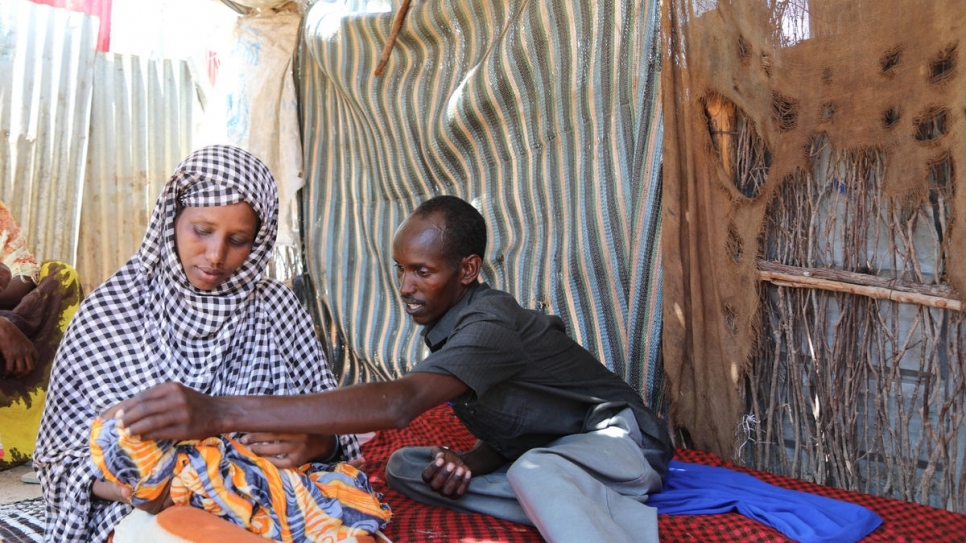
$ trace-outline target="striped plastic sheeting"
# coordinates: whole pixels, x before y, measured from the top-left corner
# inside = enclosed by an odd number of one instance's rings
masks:
[[[397,295],[390,246],[395,228],[418,203],[438,194],[453,194],[473,202],[486,218],[491,232],[482,276],[493,286],[514,293],[523,305],[561,315],[572,336],[655,403],[661,391],[660,344],[660,171],[661,111],[657,97],[659,9],[657,0],[600,2],[501,0],[470,2],[447,0],[413,1],[382,77],[372,75],[400,2],[320,1],[306,15],[300,44],[299,73],[306,166],[303,218],[308,270],[317,290],[314,308],[331,345],[330,363],[347,383],[399,376],[426,355],[418,330],[405,313]]]

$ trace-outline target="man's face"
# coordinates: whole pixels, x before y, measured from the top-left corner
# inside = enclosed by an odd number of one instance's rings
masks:
[[[229,279],[249,256],[258,228],[258,216],[246,201],[229,205],[214,207],[184,207],[175,220],[175,243],[179,258],[190,283],[200,290],[213,290]]]
[[[435,214],[425,217],[411,216],[399,226],[394,236],[392,250],[400,293],[407,313],[420,325],[434,324],[454,305],[460,300],[469,283],[462,280],[459,265],[454,264],[442,251],[445,222],[442,216]]]

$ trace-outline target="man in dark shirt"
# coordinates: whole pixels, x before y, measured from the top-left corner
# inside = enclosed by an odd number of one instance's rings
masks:
[[[389,486],[418,500],[463,511],[479,512],[535,526],[548,541],[657,541],[657,511],[643,504],[649,494],[659,490],[673,451],[665,423],[646,406],[636,392],[569,337],[560,318],[523,308],[509,295],[478,281],[486,242],[486,222],[477,210],[458,197],[440,196],[423,203],[399,226],[393,240],[393,253],[401,297],[414,321],[425,326],[423,336],[432,353],[407,375],[395,381],[363,384],[319,394],[295,397],[207,397],[170,382],[141,393],[125,406],[123,421],[134,434],[149,439],[190,439],[234,431],[333,433],[358,433],[402,427],[431,407],[447,402],[478,441],[472,450],[460,453],[442,447],[404,448],[394,453],[386,469]],[[304,451],[288,451],[285,439],[276,444],[272,434],[249,434],[248,441],[257,454],[303,456]]]

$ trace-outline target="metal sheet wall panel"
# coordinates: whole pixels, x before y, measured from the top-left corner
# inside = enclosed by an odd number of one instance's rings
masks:
[[[88,292],[105,280],[125,263],[139,247],[157,197],[164,183],[183,157],[191,151],[196,119],[200,118],[201,105],[198,99],[201,90],[189,65],[185,61],[156,60],[111,53],[98,53],[94,67],[95,81],[89,153],[89,167],[84,194],[80,239],[81,250],[76,264],[84,287]]]
[[[80,211],[78,203],[86,170],[93,68],[99,19],[82,14],[35,4],[24,0],[4,0],[0,5],[0,130],[4,137],[0,144],[0,195],[20,224],[35,255],[41,259],[59,259],[73,263],[77,249]]]
[[[419,202],[441,193],[458,195],[478,205],[489,223],[490,235],[483,274],[486,281],[517,296],[522,305],[561,315],[572,336],[655,403],[661,390],[659,361],[661,292],[659,259],[661,112],[657,100],[658,1],[581,2],[504,0],[488,2],[444,0],[411,5],[384,75],[372,76],[394,16],[387,2],[319,2],[306,14],[301,51],[301,99],[306,167],[304,231],[308,269],[318,289],[316,309],[332,347],[330,361],[347,382],[398,376],[425,356],[424,347],[398,299],[389,246],[394,229]]]

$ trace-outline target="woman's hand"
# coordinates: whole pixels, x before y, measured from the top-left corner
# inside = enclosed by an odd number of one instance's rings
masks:
[[[133,492],[130,488],[107,481],[96,480],[93,484],[91,489],[91,493],[98,498],[108,501],[122,502],[130,505],[133,494]]]
[[[264,458],[279,468],[293,468],[317,458],[329,458],[337,445],[336,438],[331,435],[301,434],[280,434],[263,432],[246,434],[240,441],[247,446],[256,454]]]
[[[0,354],[3,360],[2,375],[6,377],[20,378],[30,373],[36,366],[39,356],[33,342],[22,333],[20,329],[6,318],[0,316]]]
[[[153,515],[157,515],[162,511],[167,508],[174,505],[174,503],[170,496],[171,479],[169,480],[161,494],[153,500],[134,506],[138,509]]]
[[[466,465],[460,455],[447,447],[437,446],[430,451],[435,460],[422,471],[422,480],[436,492],[445,497],[453,499],[458,499],[464,495],[472,478],[472,472]]]
[[[125,404],[126,403],[122,401],[106,409],[97,416],[103,420],[109,420],[114,418],[119,410],[122,409]]]
[[[102,500],[119,502],[132,505],[133,492],[130,488],[107,481],[102,481],[98,480],[93,483],[91,493]],[[135,506],[138,509],[146,512],[155,515],[174,504],[169,494],[171,481],[169,481],[160,495],[152,501],[143,503]]]

